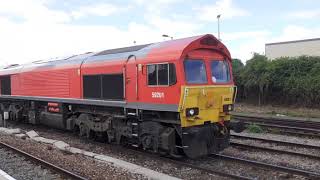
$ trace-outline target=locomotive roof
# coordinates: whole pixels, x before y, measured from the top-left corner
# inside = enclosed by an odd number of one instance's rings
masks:
[[[147,56],[151,56],[158,57],[156,56],[176,57],[176,58],[180,57],[184,50],[192,46],[196,42],[199,44],[203,44],[217,47],[215,48],[223,52],[226,56],[230,57],[230,53],[223,44],[213,36],[208,34],[206,35],[197,36],[186,38],[173,40],[155,43],[126,47],[106,50],[98,52],[90,52],[78,55],[71,56],[62,58],[57,58],[46,60],[35,61],[31,63],[21,65],[17,65],[9,66],[0,69],[0,75],[13,74],[40,68],[57,67],[71,65],[79,66],[82,64],[88,64],[96,62],[101,62],[113,60],[120,60],[125,62],[129,56],[134,55],[136,56],[138,60]]]
[[[121,48],[111,49],[102,51],[94,55],[95,56],[106,55],[111,54],[115,54],[128,52],[132,52],[140,50],[152,44],[143,44],[145,45],[140,45],[127,47]]]

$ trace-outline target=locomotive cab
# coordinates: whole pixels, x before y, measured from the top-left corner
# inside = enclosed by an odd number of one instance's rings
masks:
[[[231,60],[216,51],[202,49],[193,51],[183,60],[183,66],[185,78],[185,85],[181,86],[181,91],[180,108],[179,106],[182,131],[182,138],[183,150],[188,157],[197,157],[221,151],[229,145],[230,131],[230,116],[229,112],[233,110],[234,99],[236,92],[236,88],[233,83],[231,71]]]

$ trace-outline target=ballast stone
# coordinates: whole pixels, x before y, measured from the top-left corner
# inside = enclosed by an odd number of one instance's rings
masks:
[[[0,133],[5,133],[5,132],[7,129],[8,128],[0,127]]]
[[[86,156],[91,157],[97,160],[99,160],[117,167],[125,169],[133,173],[135,173],[143,175],[153,180],[179,180],[178,178],[154,171],[135,164],[131,163],[121,160],[108,156],[102,155],[87,151],[72,147],[68,144],[62,141],[52,140],[53,139],[48,139],[41,137],[34,130],[30,131],[25,134],[20,133],[21,129],[9,129],[0,127],[0,133],[3,132],[1,133],[9,132],[15,134],[16,137],[24,138],[27,136],[31,138],[32,140],[49,144],[54,144],[52,145],[60,150],[70,152],[74,154],[82,154]]]
[[[149,179],[160,180],[179,180],[179,178],[178,178],[154,171],[150,169],[145,168],[132,163],[131,163],[108,156],[102,155],[98,155],[93,157],[96,159],[102,161],[127,170],[131,172],[141,174],[148,177]]]
[[[68,151],[74,154],[83,154],[83,150],[77,148],[71,147],[67,148]]]
[[[41,142],[47,144],[54,144],[54,143],[58,141],[56,140],[54,140],[41,137],[36,137],[32,138],[32,139],[38,142]]]
[[[18,134],[22,131],[18,128],[16,129],[5,129],[4,132],[5,133],[10,135],[14,134]]]
[[[98,155],[98,154],[91,152],[87,151],[83,151],[82,154],[89,157],[93,157],[92,158]]]
[[[62,141],[58,141],[53,144],[56,148],[57,148],[64,151],[67,151],[70,146],[70,145]]]
[[[37,133],[33,130],[31,131],[30,131],[26,133],[28,137],[32,138],[39,137],[39,134]]]
[[[15,134],[15,137],[22,138],[20,139],[25,139],[26,137],[26,135],[24,134]]]
[[[17,180],[15,179],[5,172],[0,169],[0,180]]]

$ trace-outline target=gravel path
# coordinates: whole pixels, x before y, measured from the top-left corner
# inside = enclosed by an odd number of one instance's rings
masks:
[[[49,180],[54,179],[63,179],[61,176],[49,170],[30,161],[24,157],[4,148],[0,147],[0,169],[1,169],[11,176],[18,180],[36,180],[45,179]]]

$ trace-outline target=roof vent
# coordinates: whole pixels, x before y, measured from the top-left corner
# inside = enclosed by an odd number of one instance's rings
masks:
[[[4,68],[4,69],[8,69],[13,68],[19,66],[19,64],[12,64],[10,65],[9,65],[5,67]]]
[[[206,37],[208,38],[205,38],[201,40],[200,39],[200,44],[203,45],[213,46],[217,46],[218,45],[218,41],[211,37]]]
[[[152,44],[146,44],[144,45],[140,45],[128,47],[121,48],[115,49],[106,50],[98,53],[93,56],[96,56],[104,55],[113,54],[124,53],[128,52],[132,52],[140,50]]]

